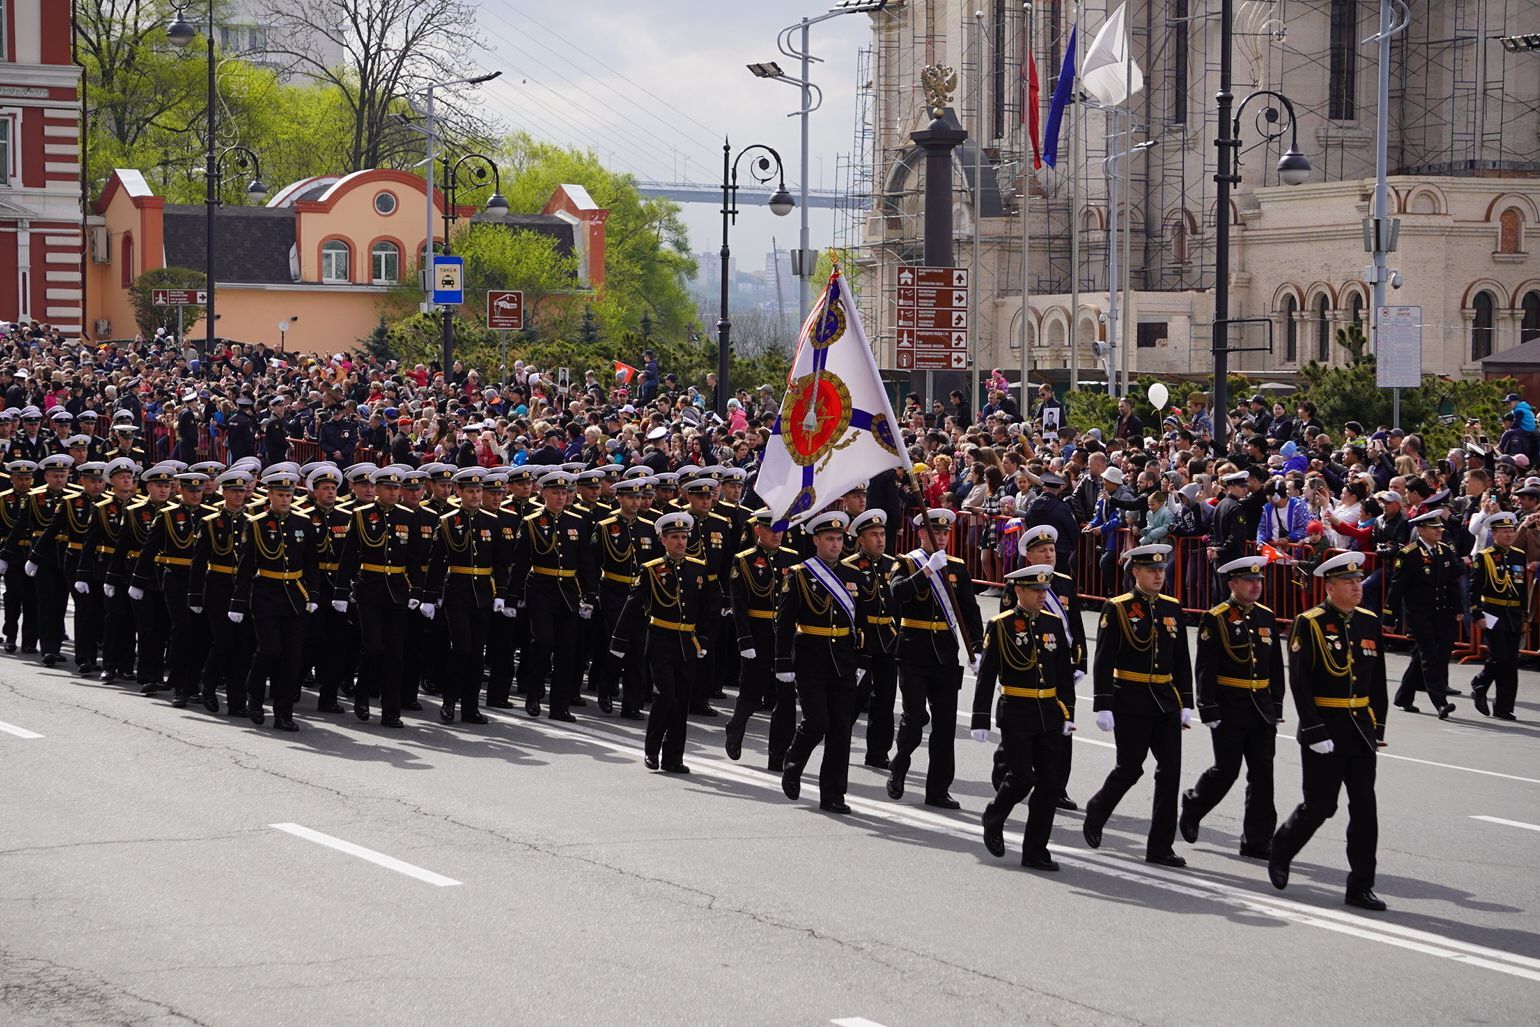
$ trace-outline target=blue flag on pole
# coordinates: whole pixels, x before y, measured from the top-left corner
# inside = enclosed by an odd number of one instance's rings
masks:
[[[1045,130],[1043,162],[1052,167],[1056,167],[1062,118],[1065,108],[1070,102],[1076,77],[1077,45],[1077,27],[1072,27],[1059,77],[1050,106]]]

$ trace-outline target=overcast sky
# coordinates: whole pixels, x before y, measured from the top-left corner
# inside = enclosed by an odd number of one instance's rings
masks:
[[[786,165],[788,188],[796,194],[800,156],[799,119],[786,116],[798,108],[799,91],[791,85],[757,79],[745,69],[748,63],[777,60],[788,74],[797,75],[797,63],[776,53],[777,30],[828,10],[825,0],[579,0],[481,0],[478,24],[487,46],[480,56],[484,70],[502,70],[503,77],[481,88],[489,111],[510,129],[523,128],[540,138],[595,150],[608,166],[648,179],[721,183],[721,140],[729,135],[734,147],[760,142],[778,149]],[[824,105],[811,117],[809,188],[838,187],[836,157],[852,149],[857,50],[870,40],[869,17],[849,14],[812,27],[812,53],[825,61],[813,65],[812,80],[824,89]],[[742,269],[760,268],[773,236],[783,249],[797,244],[798,212],[777,219],[767,208],[740,206],[741,212],[731,236],[733,253]],[[693,251],[715,253],[720,247],[720,202],[684,205]],[[834,211],[812,209],[810,246],[821,249],[833,243]]]

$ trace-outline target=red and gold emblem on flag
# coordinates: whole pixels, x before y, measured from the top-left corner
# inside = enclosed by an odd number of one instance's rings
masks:
[[[791,382],[782,404],[781,419],[790,457],[798,465],[809,466],[831,453],[849,426],[853,412],[850,394],[844,382],[828,371],[819,371]]]

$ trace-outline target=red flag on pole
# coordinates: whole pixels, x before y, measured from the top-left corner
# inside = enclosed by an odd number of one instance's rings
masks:
[[[616,380],[619,384],[628,386],[638,373],[636,368],[616,359],[614,362]]]
[[[1041,158],[1040,101],[1040,89],[1035,60],[1029,54],[1022,64],[1022,74],[1025,96],[1022,121],[1026,124],[1033,153],[1034,169],[1041,169],[1043,163]]]

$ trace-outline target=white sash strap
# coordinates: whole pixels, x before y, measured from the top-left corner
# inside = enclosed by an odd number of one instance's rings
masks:
[[[836,574],[817,557],[810,557],[803,563],[808,571],[834,598],[844,611],[851,626],[856,627],[855,607],[853,600]]]
[[[933,593],[943,613],[943,617],[948,624],[960,652],[966,656],[969,650],[963,639],[957,616],[951,604],[950,594],[944,581],[937,572],[932,571],[928,565],[929,555],[919,548],[907,555],[931,580]]]
[[[1072,647],[1075,643],[1075,633],[1066,609],[1052,588],[1048,588],[1046,598],[1046,604],[1050,610],[1058,615],[1064,622],[1068,642]]]

